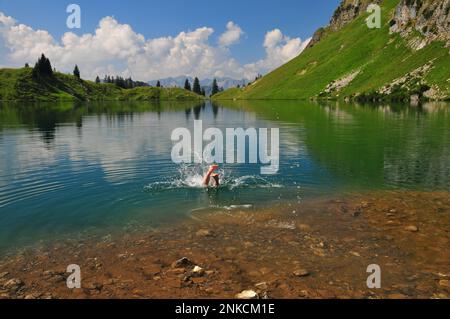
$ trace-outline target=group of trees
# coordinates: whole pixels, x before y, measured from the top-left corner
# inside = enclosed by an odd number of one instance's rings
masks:
[[[127,78],[124,78],[120,76],[113,76],[105,75],[103,81],[97,76],[95,81],[97,84],[104,83],[114,84],[119,87],[125,89],[131,89],[137,87],[149,86],[148,85],[148,84],[144,82],[138,81],[134,81],[131,77]]]
[[[113,76],[105,75],[104,79],[101,81],[98,75],[94,81],[98,84],[103,83],[107,83],[114,84],[121,88],[126,89],[131,89],[137,87],[149,86],[147,83],[139,81],[133,81],[131,77],[127,78],[126,79],[120,76]],[[54,72],[52,68],[50,61],[43,53],[36,63],[34,67],[32,72],[34,77],[52,77]],[[205,89],[201,87],[199,79],[195,76],[194,82],[192,86],[187,78],[185,82],[184,89],[191,91],[199,95],[206,96]],[[211,95],[214,95],[222,91],[224,89],[219,88],[218,84],[215,78],[212,85],[212,90]],[[77,79],[81,80],[81,73],[78,65],[75,65],[73,72],[73,74]],[[161,87],[161,83],[158,79],[156,87]],[[24,67],[29,67],[28,62]]]
[[[44,77],[52,77],[55,71],[52,67],[50,60],[43,54],[41,56],[35,64],[33,68],[32,73],[35,78]],[[73,75],[79,79],[81,79],[81,76],[80,71],[77,65],[76,64],[73,73]],[[29,68],[29,63],[25,63],[25,68]]]
[[[185,90],[191,91],[200,95],[206,96],[206,94],[205,89],[201,87],[199,79],[196,77],[193,84],[192,89],[190,83],[188,79],[186,79],[184,87]],[[218,87],[218,83],[216,79],[214,79],[212,85],[212,87],[211,96],[223,91],[223,89]]]
[[[199,95],[201,95],[205,96],[206,94],[205,90],[201,87],[199,79],[196,76],[192,87],[188,79],[186,79],[184,87],[185,90],[191,91]]]
[[[36,63],[33,69],[32,73],[34,77],[52,77],[53,75],[53,71],[50,60],[43,54],[41,56]]]

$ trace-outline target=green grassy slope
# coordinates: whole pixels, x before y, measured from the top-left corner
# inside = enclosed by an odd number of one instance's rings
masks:
[[[32,77],[32,68],[23,68],[21,69],[0,69],[0,100],[7,101],[70,101],[79,100],[84,101],[88,100],[93,101],[110,101],[114,100],[135,101],[158,100],[199,100],[204,98],[196,94],[179,88],[164,88],[140,87],[126,90],[120,88],[113,84],[97,84],[91,81],[80,80],[73,76],[60,73],[55,73],[53,78],[41,79],[37,80]]]
[[[232,89],[216,95],[214,99],[306,99],[315,97],[340,98],[373,92],[414,70],[434,59],[432,70],[423,77],[427,85],[435,85],[448,98],[450,89],[448,78],[450,67],[449,53],[443,42],[435,42],[418,51],[409,48],[406,41],[397,34],[389,35],[389,22],[400,0],[385,0],[382,4],[382,29],[369,29],[365,21],[367,14],[362,15],[338,31],[329,33],[313,47],[306,50],[296,58],[267,75],[255,83],[243,89]],[[343,78],[357,70],[361,71],[348,85],[339,91],[328,94],[321,94],[330,83]]]

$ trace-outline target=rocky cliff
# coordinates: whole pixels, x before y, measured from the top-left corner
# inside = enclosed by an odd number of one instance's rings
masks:
[[[421,49],[433,41],[443,41],[450,45],[450,0],[402,0],[397,7],[393,18],[390,22],[390,33],[398,33],[407,40],[410,47],[417,50]]]
[[[395,12],[390,22],[390,29],[391,33],[398,33],[409,41],[410,47],[415,49],[419,49],[436,40],[449,42],[450,36],[450,0],[401,0],[396,8]],[[366,12],[367,8],[370,4],[381,4],[384,0],[343,0],[335,11],[328,26],[320,29],[316,31],[309,45],[311,47],[321,40],[327,33],[337,31],[341,29],[356,18],[361,14]]]
[[[343,0],[339,6],[335,11],[332,17],[328,26],[324,28],[321,28],[315,32],[309,45],[309,48],[313,46],[318,42],[329,32],[334,32],[339,30],[346,25],[352,21],[361,14],[365,12],[370,4],[379,4],[383,0]]]
[[[379,4],[382,0],[343,0],[340,5],[335,11],[331,19],[329,27],[333,31],[337,31],[352,21],[362,13],[366,12],[367,9],[370,4]]]

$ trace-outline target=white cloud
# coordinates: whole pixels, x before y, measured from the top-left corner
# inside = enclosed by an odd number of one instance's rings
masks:
[[[292,39],[286,36],[278,29],[274,29],[274,30],[267,32],[265,38],[263,46],[264,46],[266,53],[266,57],[254,63],[251,63],[244,66],[244,75],[245,73],[247,78],[256,73],[265,73],[276,68],[289,61],[300,54],[307,46],[311,39],[310,38],[302,42],[300,38],[294,38]]]
[[[297,38],[290,39],[277,29],[267,33],[264,43],[266,57],[254,63],[241,65],[232,56],[228,46],[238,43],[244,33],[238,25],[231,21],[227,25],[227,29],[219,38],[218,45],[214,46],[209,43],[214,30],[206,26],[189,32],[182,32],[175,36],[147,39],[141,34],[135,32],[130,25],[120,23],[112,17],[104,17],[93,34],[89,33],[80,36],[70,32],[65,33],[59,42],[46,30],[35,30],[0,12],[0,46],[7,49],[6,56],[0,57],[1,64],[19,66],[27,62],[33,64],[41,53],[45,53],[57,69],[66,72],[71,72],[75,64],[79,64],[83,78],[92,79],[97,75],[112,74],[132,77],[139,80],[147,80],[182,75],[197,76],[201,78],[216,76],[227,76],[235,78],[252,78],[259,73],[265,73],[295,57],[303,50],[307,43]]]
[[[224,47],[228,47],[234,44],[238,43],[241,37],[244,33],[242,29],[237,25],[234,22],[230,21],[227,25],[227,31],[220,36],[219,40],[219,44]]]
[[[7,16],[2,12],[0,12],[0,27],[8,27],[14,25],[16,22],[16,20],[11,17]]]

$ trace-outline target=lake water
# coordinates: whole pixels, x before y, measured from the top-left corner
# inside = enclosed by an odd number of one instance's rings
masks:
[[[197,211],[216,209],[251,209],[292,201],[297,203],[309,197],[389,189],[437,190],[450,191],[450,105],[443,103],[430,103],[417,107],[394,105],[317,104],[297,101],[200,103],[196,102],[128,103],[28,105],[0,104],[0,252],[44,241],[91,232],[99,234],[122,230],[131,225],[146,225],[154,227],[175,221]],[[194,119],[203,120],[203,128],[280,128],[280,171],[274,176],[260,176],[260,164],[227,164],[220,166],[224,184],[219,190],[206,190],[198,186],[205,166],[174,164],[171,159],[171,131],[178,127],[193,128]]]

